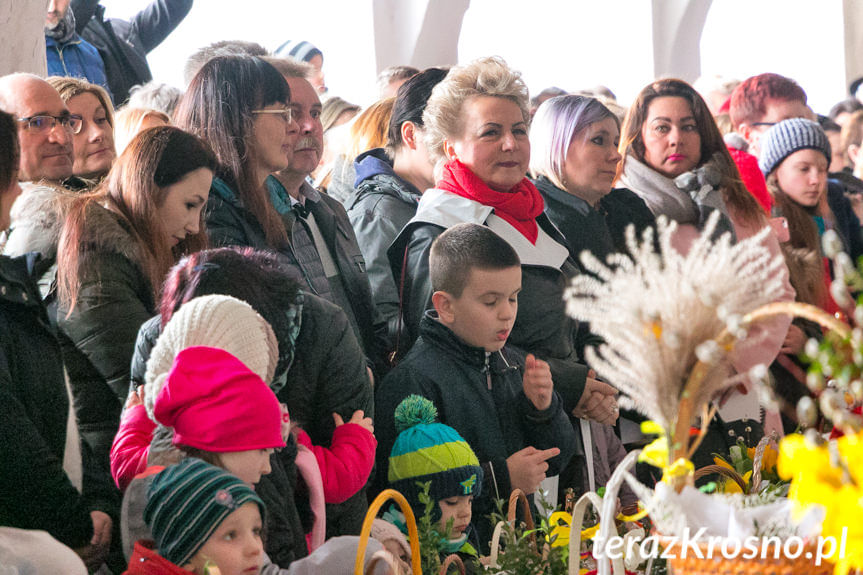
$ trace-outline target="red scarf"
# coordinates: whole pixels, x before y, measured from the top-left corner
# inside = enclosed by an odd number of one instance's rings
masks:
[[[466,166],[456,159],[447,163],[444,167],[442,178],[437,182],[436,187],[474,201],[494,209],[494,213],[509,223],[527,238],[531,243],[535,244],[538,236],[538,226],[535,219],[543,212],[544,203],[539,191],[526,177],[508,192],[504,193],[493,190]]]

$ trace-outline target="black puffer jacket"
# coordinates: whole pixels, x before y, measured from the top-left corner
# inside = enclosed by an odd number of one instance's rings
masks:
[[[34,262],[0,256],[0,462],[0,525],[29,529],[44,530],[69,547],[85,546],[92,536],[92,523],[88,511],[95,509],[110,511],[108,501],[82,497],[69,480],[63,468],[63,462],[69,404],[65,387],[61,353],[27,265]]]
[[[484,349],[468,346],[436,319],[433,312],[427,312],[420,325],[420,337],[406,357],[388,375],[376,390],[376,401],[379,415],[376,424],[378,473],[376,483],[381,488],[386,487],[388,459],[397,435],[394,419],[395,409],[404,398],[412,394],[423,395],[435,404],[441,422],[454,428],[471,446],[484,469],[483,489],[474,504],[474,524],[477,528],[482,549],[487,551],[493,525],[483,518],[495,509],[494,500],[508,498],[511,488],[506,458],[529,445],[539,449],[560,448],[561,454],[549,460],[548,476],[559,474],[576,450],[576,436],[567,416],[563,411],[561,398],[555,393],[550,409],[538,411],[522,392],[524,354],[505,346],[501,352],[486,356]]]
[[[372,418],[374,411],[372,392],[367,375],[365,359],[345,314],[339,307],[311,294],[305,292],[301,320],[301,328],[296,340],[294,360],[288,372],[285,386],[278,394],[279,400],[289,406],[292,421],[306,430],[314,444],[328,446],[335,428],[332,413],[338,413],[347,421],[356,410],[362,410]],[[344,503],[327,506],[327,536],[359,534],[367,506],[364,488]],[[155,316],[141,328],[133,357],[131,378],[134,384],[143,384],[146,370],[146,363],[160,331],[160,320]],[[271,533],[267,551],[274,562],[279,553],[271,549],[269,545],[293,541],[292,531],[286,531],[280,535]],[[269,481],[278,481],[276,469]],[[287,469],[285,473],[292,476],[296,472]],[[285,529],[295,528],[286,522]]]
[[[114,104],[118,107],[128,99],[130,87],[145,83],[153,78],[146,58],[147,54],[157,46],[175,29],[191,10],[193,0],[155,0],[128,21],[104,18],[104,7],[99,4],[100,0],[72,0],[71,6],[76,18],[76,30],[80,36],[96,47],[104,63],[109,86],[114,98]]]
[[[143,271],[141,248],[116,214],[96,204],[91,204],[87,215],[87,227],[84,238],[85,248],[80,256],[79,293],[71,313],[69,302],[59,302],[57,315],[61,344],[74,400],[75,411],[82,441],[82,462],[85,475],[112,485],[109,458],[111,445],[118,428],[121,410],[129,389],[129,370],[138,330],[143,323],[156,313],[152,286]]]
[[[508,344],[535,355],[549,363],[557,390],[563,400],[565,410],[570,413],[575,407],[583,394],[588,368],[578,361],[584,346],[594,342],[588,331],[566,315],[563,295],[569,279],[579,272],[569,255],[566,241],[546,216],[542,213],[535,221],[547,236],[545,261],[556,258],[553,265],[530,259],[519,253],[522,263],[522,290],[519,295],[519,310]],[[407,250],[403,308],[404,324],[401,336],[399,355],[403,355],[417,337],[420,320],[427,309],[431,309],[432,288],[429,273],[429,253],[433,240],[449,227],[464,222],[486,225],[493,216],[492,209],[441,190],[433,189],[424,193],[417,216],[404,228],[388,251],[394,277],[400,277],[402,265]]]
[[[622,188],[612,190],[601,199],[596,210],[583,200],[557,187],[544,176],[533,181],[545,200],[545,213],[567,240],[573,261],[581,267],[580,255],[582,251],[588,251],[604,263],[607,256],[613,253],[627,253],[625,237],[626,228],[630,225],[634,225],[636,237],[640,238],[645,228],[656,226],[655,217],[642,199],[629,190]]]
[[[404,226],[414,217],[421,194],[420,190],[394,173],[391,162],[381,147],[364,153],[356,159],[355,168],[357,173],[356,190],[346,202],[347,213],[366,262],[373,298],[379,318],[387,322],[387,341],[394,345],[398,328],[399,304],[398,279],[394,278],[387,254],[388,249]]]

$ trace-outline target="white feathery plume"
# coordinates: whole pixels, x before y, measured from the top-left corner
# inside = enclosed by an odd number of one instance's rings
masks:
[[[627,231],[628,254],[610,255],[606,265],[587,252],[581,254],[582,263],[590,273],[575,277],[566,293],[568,313],[576,319],[590,323],[592,332],[605,341],[598,349],[588,348],[586,358],[599,375],[626,395],[620,404],[636,409],[669,430],[675,424],[683,388],[695,364],[700,360],[710,365],[706,377],[692,392],[692,414],[699,414],[717,393],[739,381],[741,377],[729,377],[728,349],[723,349],[713,340],[726,329],[737,338],[735,350],[746,346],[746,326],[741,322],[746,314],[778,299],[783,289],[781,269],[784,264],[781,256],[773,257],[763,242],[770,228],[734,245],[728,233],[714,241],[712,237],[719,215],[713,213],[700,237],[693,242],[688,253],[683,256],[671,246],[677,224],[662,217],[658,218],[659,252],[655,251],[652,228],[647,229],[638,243],[632,225]]]

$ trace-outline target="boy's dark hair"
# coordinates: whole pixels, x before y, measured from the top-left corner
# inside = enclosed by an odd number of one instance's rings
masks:
[[[433,290],[446,292],[456,297],[460,297],[468,281],[469,275],[472,269],[497,270],[520,266],[520,260],[514,249],[502,238],[485,226],[469,223],[462,223],[450,228],[433,241],[429,257],[430,273]]]

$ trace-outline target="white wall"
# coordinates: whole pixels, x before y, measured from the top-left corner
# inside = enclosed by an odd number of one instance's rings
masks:
[[[522,72],[532,92],[553,85],[572,90],[603,83],[616,92],[620,101],[626,105],[653,76],[652,2],[638,0],[471,0],[463,21],[457,56],[463,62],[484,55],[498,54]],[[271,49],[290,38],[310,39],[325,53],[325,71],[331,92],[365,106],[375,99],[376,62],[373,12],[374,0],[197,0],[190,15],[172,36],[149,57],[156,78],[182,86],[182,66],[187,55],[197,47],[217,40],[235,38],[256,41]],[[712,3],[701,41],[702,73],[718,73],[743,77],[771,70],[797,79],[805,89],[815,110],[823,113],[845,95],[844,45],[841,1],[801,0],[717,0]],[[111,15],[129,16],[148,0],[102,0]],[[397,0],[416,3],[417,9],[400,8],[401,14],[414,15],[404,26],[417,29],[427,3],[442,0]],[[386,38],[378,45],[403,47],[404,39],[393,42]],[[388,2],[378,0],[378,10]],[[430,51],[423,47],[424,59]]]

